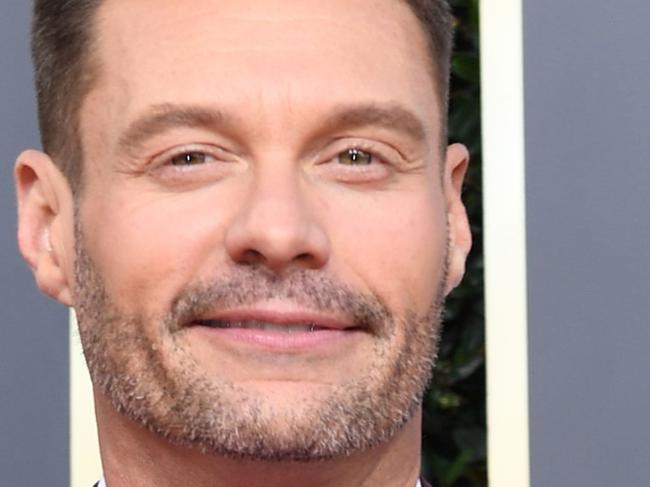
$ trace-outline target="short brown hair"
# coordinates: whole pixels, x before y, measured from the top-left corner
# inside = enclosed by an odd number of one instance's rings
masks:
[[[90,58],[92,40],[91,31],[94,16],[102,0],[34,0],[32,27],[32,57],[34,65],[41,141],[45,151],[50,154],[67,178],[74,193],[80,187],[83,157],[79,130],[79,111],[81,104],[92,87],[95,70]]]
[[[34,64],[41,141],[44,149],[51,156],[67,178],[74,194],[79,190],[82,177],[83,150],[79,130],[79,110],[85,97],[91,89],[98,72],[91,55],[94,39],[92,35],[93,20],[102,0],[34,0],[32,32],[32,56]],[[449,69],[452,44],[452,19],[447,0],[405,0],[425,29],[429,42],[433,71],[442,107],[443,136],[446,137],[446,116],[449,80]]]

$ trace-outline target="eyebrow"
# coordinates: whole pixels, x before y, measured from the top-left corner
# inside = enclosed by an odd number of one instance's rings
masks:
[[[153,106],[143,115],[131,123],[120,136],[118,140],[118,147],[125,150],[133,149],[138,147],[151,137],[172,129],[181,127],[204,128],[212,130],[217,130],[224,127],[226,123],[226,117],[224,113],[218,110],[188,105],[162,104]]]
[[[136,149],[152,137],[170,130],[181,127],[202,128],[215,131],[223,130],[227,125],[236,120],[217,109],[193,105],[161,104],[152,107],[128,126],[118,139],[118,147],[126,151]],[[317,133],[325,133],[368,126],[380,127],[399,132],[418,142],[424,141],[427,133],[424,123],[411,111],[398,104],[369,104],[343,105],[336,107],[321,126]]]
[[[367,126],[372,126],[384,128],[402,133],[417,142],[421,142],[426,139],[427,131],[425,125],[413,112],[398,104],[391,104],[381,105],[372,103],[339,107],[325,123],[325,130],[330,131]]]

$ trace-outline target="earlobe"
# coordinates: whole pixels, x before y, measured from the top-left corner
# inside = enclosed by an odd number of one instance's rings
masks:
[[[71,267],[72,244],[71,231],[73,221],[72,198],[66,179],[49,157],[41,152],[30,150],[19,155],[15,167],[15,178],[18,206],[18,246],[34,275],[37,285],[41,291],[66,305],[71,305],[70,283],[72,282]]]
[[[460,144],[453,144],[448,147],[447,152],[444,177],[444,186],[446,198],[449,235],[449,264],[446,294],[450,293],[461,281],[465,272],[465,263],[472,244],[472,238],[466,210],[462,200],[462,188],[469,161],[469,154],[466,148]]]

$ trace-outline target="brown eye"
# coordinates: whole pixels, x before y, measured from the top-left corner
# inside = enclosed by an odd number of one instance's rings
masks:
[[[373,160],[373,156],[369,153],[365,151],[357,149],[352,148],[347,150],[343,152],[338,155],[338,160],[341,164],[348,165],[370,165]]]
[[[172,165],[179,166],[184,166],[201,164],[206,162],[207,157],[205,153],[199,152],[186,152],[172,157],[170,161]]]

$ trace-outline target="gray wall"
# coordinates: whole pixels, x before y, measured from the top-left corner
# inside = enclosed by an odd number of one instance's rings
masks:
[[[650,3],[646,0],[525,0],[525,44],[527,213],[529,289],[531,461],[533,487],[562,486],[597,487],[650,485],[650,325],[647,313],[650,296],[650,62]]]
[[[38,146],[38,141],[28,42],[30,2],[25,0],[1,0],[0,5],[0,331],[0,486],[42,486],[63,487],[68,485],[68,426],[67,311],[40,295],[26,266],[19,256],[15,241],[15,203],[12,172],[15,156],[24,148]]]

